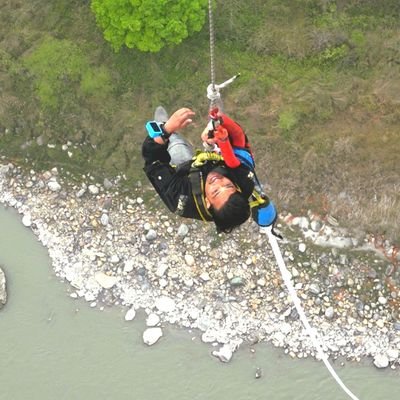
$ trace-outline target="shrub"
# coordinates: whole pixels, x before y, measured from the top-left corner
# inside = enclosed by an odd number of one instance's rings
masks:
[[[178,1],[166,0],[159,1],[149,0],[92,0],[91,7],[96,17],[97,24],[103,29],[104,37],[112,46],[115,51],[119,51],[121,47],[136,48],[142,51],[158,52],[164,45],[178,44],[194,32],[200,31],[204,23],[206,14],[207,0],[182,0]]]

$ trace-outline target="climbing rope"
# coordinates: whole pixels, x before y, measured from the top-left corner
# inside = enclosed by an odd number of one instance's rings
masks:
[[[312,341],[313,345],[317,351],[319,356],[332,376],[335,380],[349,397],[354,400],[359,400],[345,385],[335,371],[330,363],[327,356],[323,350],[321,342],[323,341],[318,338],[316,330],[312,328],[308,321],[303,308],[291,280],[291,275],[287,269],[283,258],[276,238],[272,231],[272,226],[263,228],[267,235],[281,274],[293,302],[298,313],[299,317]]]
[[[208,0],[209,26],[209,30],[210,52],[210,64],[211,82],[207,88],[207,96],[210,101],[210,109],[218,106],[222,112],[222,108],[223,109],[221,96],[220,94],[220,90],[228,85],[233,82],[236,78],[240,76],[240,72],[231,78],[220,84],[215,84],[215,34],[213,18],[212,5],[212,0]]]
[[[209,26],[210,56],[210,61],[211,83],[211,88],[214,93],[215,89],[215,36],[213,19],[212,6],[212,0],[208,1],[209,22]],[[212,108],[213,104],[211,104]]]

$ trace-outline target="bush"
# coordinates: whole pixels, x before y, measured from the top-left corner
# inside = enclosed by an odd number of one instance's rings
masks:
[[[96,17],[97,24],[103,29],[104,37],[112,46],[115,51],[119,51],[121,47],[136,48],[142,51],[158,52],[164,45],[178,44],[194,32],[200,31],[204,23],[206,14],[207,0],[180,0],[179,2],[170,0],[157,1],[151,0],[116,0],[112,1],[102,0],[92,0],[91,7]]]

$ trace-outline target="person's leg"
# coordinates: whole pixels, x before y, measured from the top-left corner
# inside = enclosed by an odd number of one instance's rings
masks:
[[[171,157],[171,164],[178,165],[192,159],[194,151],[192,146],[184,137],[177,133],[171,135],[169,139],[168,152]]]
[[[193,147],[184,137],[179,134],[175,133],[169,137],[168,151],[171,157],[171,165],[178,165],[182,163],[192,159],[193,155]],[[167,111],[162,106],[158,106],[155,111],[154,116],[154,120],[160,123],[163,123],[167,121],[169,117]]]
[[[160,106],[158,106],[155,111],[154,114],[154,120],[160,123],[165,123],[169,118],[168,114],[164,107]]]

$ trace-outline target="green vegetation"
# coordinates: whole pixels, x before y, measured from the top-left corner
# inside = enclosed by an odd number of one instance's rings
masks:
[[[312,208],[322,214],[331,213],[343,224],[383,234],[400,243],[400,228],[393,221],[400,221],[399,105],[400,81],[400,3],[396,0],[377,2],[370,0],[254,0],[246,2],[235,0],[218,0],[214,12],[216,39],[216,77],[219,82],[241,71],[241,78],[223,92],[225,109],[245,127],[254,148],[260,178],[270,184],[273,197],[281,210],[302,213]],[[100,176],[109,176],[125,173],[130,182],[142,178],[140,148],[144,133],[143,126],[157,105],[162,104],[170,111],[182,106],[192,107],[197,112],[195,125],[186,132],[192,142],[199,144],[199,132],[206,122],[208,103],[204,92],[210,80],[208,27],[205,23],[206,1],[187,1],[185,26],[158,29],[158,24],[179,19],[184,10],[169,7],[160,15],[164,2],[148,1],[147,15],[136,7],[146,1],[92,1],[92,9],[89,2],[60,0],[16,3],[0,1],[0,154],[19,162],[35,163],[35,168],[46,168],[59,164],[79,174],[88,170]],[[129,29],[144,23],[150,28],[147,32],[130,33]],[[60,147],[68,141],[73,142],[71,158]],[[110,21],[120,12],[126,16],[118,24]],[[103,36],[108,26],[109,32],[111,45]]]
[[[111,44],[115,51],[119,51],[123,45],[129,48],[136,48],[142,51],[158,52],[164,45],[178,44],[194,32],[200,31],[205,21],[207,0],[184,0],[176,1],[166,0],[162,1],[144,0],[92,0],[91,6],[96,16],[97,23],[104,30],[104,38]]]

